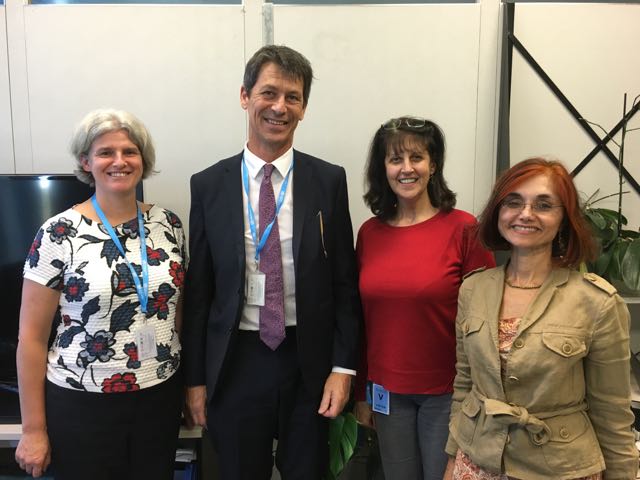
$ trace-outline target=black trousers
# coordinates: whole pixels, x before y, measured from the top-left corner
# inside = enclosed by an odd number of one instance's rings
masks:
[[[208,428],[218,455],[221,480],[270,480],[274,462],[273,438],[278,440],[275,456],[275,464],[284,480],[320,480],[326,471],[328,463],[328,420],[317,413],[321,397],[310,394],[302,381],[297,356],[295,328],[289,327],[285,339],[276,351],[272,351],[260,340],[258,332],[239,331],[225,374],[208,408]]]
[[[146,479],[163,480],[173,478],[173,468],[180,424],[182,401],[182,383],[180,371],[161,384],[134,392],[104,394],[100,393],[90,393],[63,388],[46,381],[46,409],[48,433],[52,449],[52,468],[55,480],[142,480]]]

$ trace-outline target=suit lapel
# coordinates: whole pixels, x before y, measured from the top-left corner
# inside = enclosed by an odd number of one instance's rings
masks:
[[[312,186],[312,169],[310,163],[304,154],[294,150],[293,187],[293,246],[294,266],[297,266],[301,240],[305,217],[309,202],[309,198]]]
[[[529,307],[523,318],[519,329],[521,333],[539,319],[546,310],[556,292],[558,286],[567,283],[570,273],[568,269],[560,268],[562,269],[554,269],[542,286],[539,293],[535,298]]]
[[[238,265],[241,272],[244,272],[245,266],[244,220],[242,184],[241,175],[242,153],[230,161],[225,170],[226,177],[224,183],[229,204],[231,224],[231,233],[236,250]]]

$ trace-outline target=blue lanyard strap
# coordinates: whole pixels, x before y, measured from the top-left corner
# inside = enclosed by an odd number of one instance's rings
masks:
[[[255,215],[251,203],[249,195],[249,186],[248,171],[245,160],[243,155],[242,166],[242,176],[244,189],[247,197],[247,205],[249,224],[254,245],[256,245],[255,258],[256,263],[259,263],[260,254],[265,245],[270,234],[276,219],[283,204],[286,191],[289,182],[290,174],[293,168],[294,163],[293,159],[284,179],[278,197],[276,204],[276,209],[274,217],[270,223],[266,227],[261,238],[260,238],[258,242]]]
[[[132,265],[127,258],[123,247],[113,228],[104,214],[97,201],[95,193],[91,199],[94,208],[97,214],[126,263],[132,276],[142,312],[147,314],[148,292],[148,265],[146,245],[146,236],[142,214],[136,202],[138,225],[138,230],[140,241],[141,260],[142,266],[142,284],[138,275]]]

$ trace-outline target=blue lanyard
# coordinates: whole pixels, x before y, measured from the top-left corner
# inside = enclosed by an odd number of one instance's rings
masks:
[[[261,251],[264,247],[273,227],[275,221],[284,202],[284,199],[290,176],[294,164],[293,159],[285,177],[278,196],[274,218],[266,227],[261,238],[260,238],[258,242],[255,215],[251,203],[249,195],[249,185],[248,172],[245,160],[243,155],[242,173],[243,185],[247,197],[248,215],[250,228],[253,241],[256,246],[255,260],[258,264]]]
[[[135,270],[127,258],[123,247],[113,228],[104,214],[97,201],[95,193],[91,199],[94,208],[103,225],[107,230],[110,237],[123,257],[131,273],[140,304],[143,313],[147,313],[148,291],[148,264],[146,246],[145,230],[141,211],[136,202],[141,255],[142,271],[142,284]]]

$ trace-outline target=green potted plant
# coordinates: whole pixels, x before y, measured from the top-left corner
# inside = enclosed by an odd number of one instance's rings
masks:
[[[622,295],[640,296],[640,232],[623,228],[628,224],[626,217],[621,212],[603,208],[597,208],[593,206],[596,202],[605,198],[603,197],[591,200],[597,192],[585,204],[584,212],[593,229],[600,248],[600,254],[594,262],[587,264],[587,269],[605,278],[617,288]]]
[[[623,191],[624,179],[622,172],[624,161],[624,146],[626,134],[640,128],[628,129],[626,120],[622,127],[620,143],[610,139],[619,147],[619,158],[618,179],[619,189],[617,193],[601,197],[597,197],[599,189],[587,199],[584,205],[584,213],[592,227],[600,248],[600,254],[594,262],[587,265],[587,269],[605,278],[617,288],[622,295],[640,296],[640,231],[626,228],[628,224],[627,218],[622,214],[622,198],[629,191]],[[605,199],[618,196],[618,207],[616,211],[610,209],[593,207],[595,204]],[[627,97],[625,93],[623,115],[626,116],[626,109]],[[640,95],[634,99],[633,105],[640,99]],[[603,130],[601,126],[592,122],[588,122]]]

